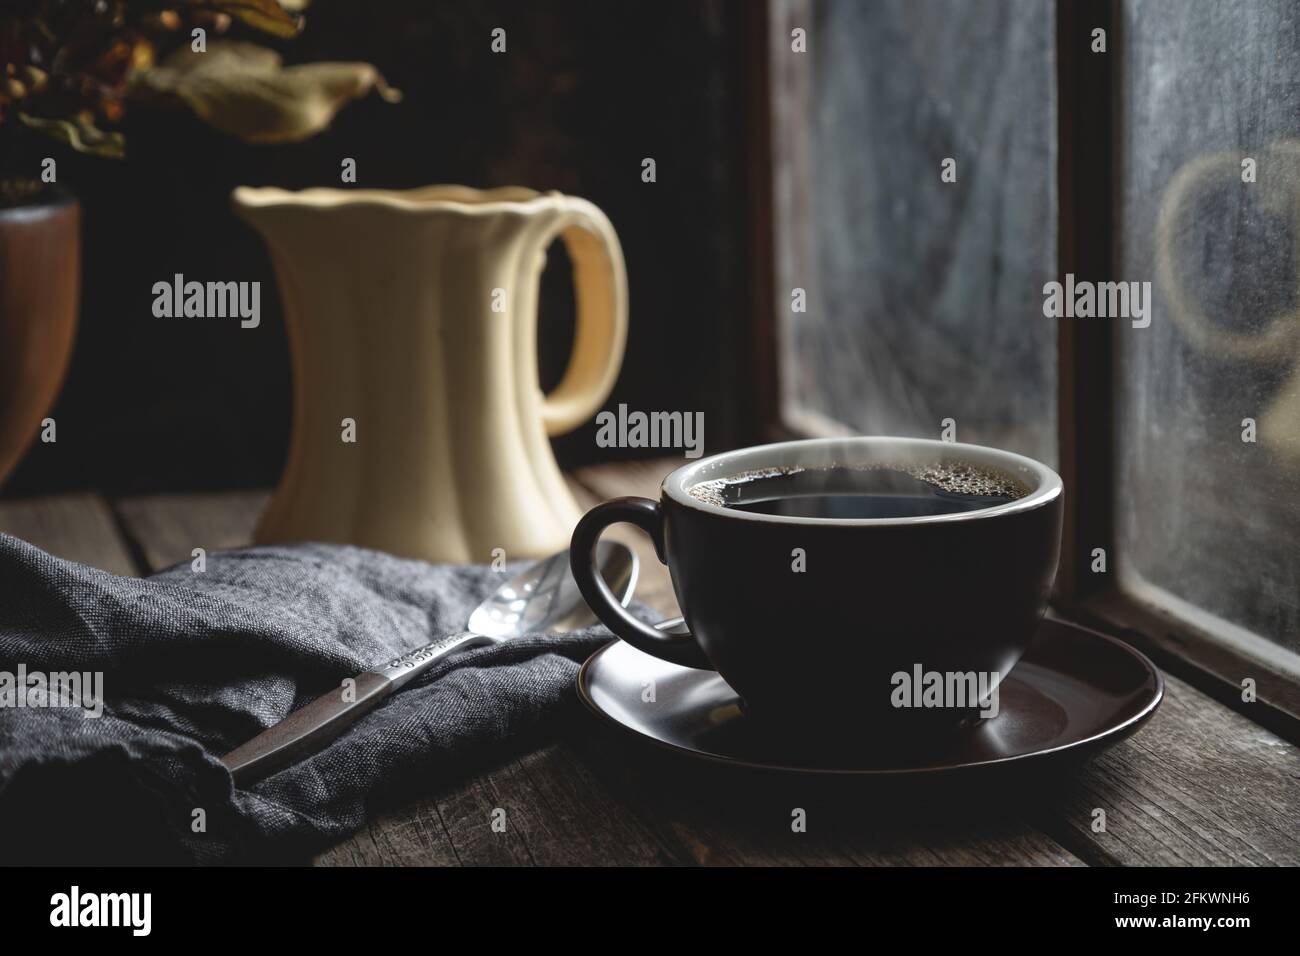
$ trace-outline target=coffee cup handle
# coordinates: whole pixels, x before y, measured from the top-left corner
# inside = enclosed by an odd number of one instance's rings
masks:
[[[663,536],[663,517],[660,503],[643,497],[622,497],[607,501],[591,509],[580,519],[573,533],[570,550],[571,570],[580,592],[593,612],[613,634],[645,653],[675,664],[701,669],[713,669],[693,635],[681,632],[671,633],[656,629],[632,616],[615,597],[596,569],[595,549],[602,533],[610,525],[622,522],[630,523],[644,530],[651,539],[660,562],[666,564]]]

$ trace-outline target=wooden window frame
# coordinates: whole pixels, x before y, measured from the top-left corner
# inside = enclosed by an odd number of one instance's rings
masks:
[[[1290,741],[1300,743],[1300,683],[1282,667],[1247,652],[1225,637],[1124,591],[1117,573],[1095,574],[1090,571],[1091,549],[1102,546],[1116,568],[1115,324],[1062,319],[1058,326],[1058,467],[1066,492],[1061,562],[1052,602],[1053,613],[1124,639],[1148,654],[1163,668]],[[1057,111],[1058,271],[1101,282],[1113,278],[1120,237],[1114,174],[1118,160],[1117,120],[1121,105],[1120,0],[1055,0]],[[787,42],[790,24],[810,24],[810,0],[759,0],[742,16],[743,82],[746,93],[747,184],[753,309],[750,341],[756,438],[771,440],[827,434],[834,425],[788,414],[782,391],[780,309],[784,302],[778,287],[776,164],[774,160],[774,44]],[[1089,46],[1092,29],[1105,28],[1110,55],[1092,55]],[[1255,680],[1256,701],[1244,703],[1242,680]]]

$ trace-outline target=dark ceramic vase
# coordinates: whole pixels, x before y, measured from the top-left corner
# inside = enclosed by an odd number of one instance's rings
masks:
[[[66,194],[57,193],[28,204],[0,209],[0,484],[9,476],[40,431],[41,423],[56,399],[68,365],[75,336],[80,286],[80,211],[78,203]]]

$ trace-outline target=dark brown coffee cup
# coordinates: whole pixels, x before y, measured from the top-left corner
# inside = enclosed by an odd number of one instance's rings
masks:
[[[927,675],[988,675],[994,687],[1013,668],[1032,639],[1045,610],[1057,567],[1062,517],[1062,481],[1052,469],[1027,457],[987,447],[919,439],[865,437],[787,442],[727,452],[687,464],[664,478],[659,501],[635,497],[614,499],[592,508],[578,523],[571,542],[572,573],[591,608],[614,634],[646,653],[681,665],[716,670],[741,697],[751,714],[780,721],[849,721],[862,726],[883,718],[921,727],[966,715],[989,702],[949,700],[936,708],[903,691],[900,684]],[[910,517],[868,518],[810,518],[754,513],[722,506],[690,494],[700,484],[771,469],[969,466],[1013,479],[1023,496],[979,510]],[[619,521],[635,524],[652,537],[659,559],[667,565],[690,634],[667,634],[636,619],[616,601],[594,568],[592,552],[604,528]]]

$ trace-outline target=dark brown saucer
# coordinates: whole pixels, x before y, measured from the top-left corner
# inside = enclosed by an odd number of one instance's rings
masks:
[[[617,728],[684,756],[745,768],[811,774],[901,777],[1034,764],[1089,756],[1129,735],[1154,713],[1163,696],[1163,681],[1157,669],[1143,654],[1115,639],[1057,620],[1045,619],[1033,643],[1000,689],[1000,713],[995,717],[904,742],[867,739],[871,729],[827,728],[818,742],[808,735],[795,739],[774,734],[743,714],[739,698],[717,673],[666,663],[617,640],[589,657],[576,679],[579,696],[598,717]],[[643,699],[652,685],[654,701]]]

